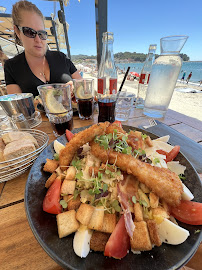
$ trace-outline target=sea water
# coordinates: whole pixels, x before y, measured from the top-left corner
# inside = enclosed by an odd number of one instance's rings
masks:
[[[150,81],[148,86],[143,113],[149,117],[158,118],[164,117],[169,105],[170,101],[172,97],[175,86],[181,67],[181,58],[177,55],[162,55],[157,58],[153,64],[151,73],[150,77]]]
[[[185,78],[185,82],[186,84],[186,79],[190,72],[192,72],[192,76],[189,82],[194,84],[199,85],[199,81],[202,80],[202,61],[190,61],[186,62],[183,62],[178,78],[180,81],[185,70],[186,72]],[[134,71],[140,74],[144,63],[136,62],[134,63],[116,63],[116,65],[119,69],[125,71],[126,72],[128,66],[130,66],[130,72]]]

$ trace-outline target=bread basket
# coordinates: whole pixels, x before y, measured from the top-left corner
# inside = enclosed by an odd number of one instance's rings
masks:
[[[22,129],[24,130],[19,130],[21,131],[30,133],[37,141],[39,146],[36,150],[31,152],[27,154],[11,160],[7,161],[0,162],[0,182],[4,182],[12,179],[22,174],[31,166],[42,151],[47,147],[49,139],[48,135],[46,133],[39,130],[33,129]],[[0,134],[9,132],[12,130],[7,130],[9,131],[4,131]]]

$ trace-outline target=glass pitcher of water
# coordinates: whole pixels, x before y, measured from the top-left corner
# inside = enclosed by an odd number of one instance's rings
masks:
[[[143,113],[150,117],[157,118],[161,118],[165,116],[167,110],[172,97],[173,93],[178,77],[182,64],[182,60],[179,54],[186,41],[189,36],[170,36],[161,38],[160,42],[161,46],[161,54],[155,61],[152,67],[149,84],[145,101],[145,105]]]

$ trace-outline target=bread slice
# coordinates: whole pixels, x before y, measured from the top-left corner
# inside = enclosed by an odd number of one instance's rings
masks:
[[[143,251],[150,250],[152,249],[152,245],[149,234],[147,226],[147,224],[145,221],[141,221],[139,222],[134,222],[135,228],[134,233],[133,231],[133,236],[130,240],[132,250],[137,251]]]
[[[20,157],[29,153],[35,150],[36,150],[35,146],[31,140],[17,140],[19,141],[14,141],[6,145],[5,149],[4,150],[3,155],[5,160],[9,160]]]
[[[92,238],[91,236],[90,243],[90,249],[94,250],[95,251],[101,251],[101,252],[105,250],[105,247],[108,240],[110,236],[110,234],[97,231],[93,231]]]
[[[2,135],[2,138],[4,142],[6,145],[14,141],[23,140],[21,141],[26,140],[28,139],[31,140],[33,144],[37,147],[38,147],[38,145],[37,141],[30,133],[26,132],[16,131],[11,131],[13,132],[9,132]]]
[[[98,206],[94,208],[94,211],[89,222],[87,226],[88,228],[94,230],[101,231],[103,226],[104,212],[104,207],[102,206]]]
[[[46,162],[43,168],[43,171],[52,173],[57,169],[59,165],[59,161],[53,160],[47,158],[46,161]]]
[[[76,213],[76,219],[82,224],[87,226],[90,221],[91,218],[94,211],[94,207],[92,205],[88,204],[82,203],[79,208],[77,212]]]
[[[102,228],[100,231],[107,233],[112,233],[114,231],[116,224],[116,215],[114,214],[104,213],[103,223]]]
[[[161,246],[162,242],[159,235],[158,231],[157,222],[156,224],[155,220],[148,220],[147,223],[147,225],[151,241],[151,243],[157,246]]]
[[[71,210],[69,211],[68,211],[61,213],[56,216],[58,229],[59,238],[61,238],[65,237],[70,234],[76,231],[79,227],[79,223],[76,219],[76,212],[75,210]]]

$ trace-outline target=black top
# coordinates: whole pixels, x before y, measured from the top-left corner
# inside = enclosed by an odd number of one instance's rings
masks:
[[[23,93],[31,93],[35,96],[39,95],[37,88],[37,86],[46,84],[33,74],[27,62],[25,56],[24,52],[6,61],[4,67],[6,85],[15,84],[19,85]],[[65,54],[61,52],[57,51],[49,51],[49,49],[46,53],[46,58],[48,62],[50,70],[50,81],[46,83],[65,83],[71,80],[71,75],[78,70],[76,68],[69,58],[67,58]]]

